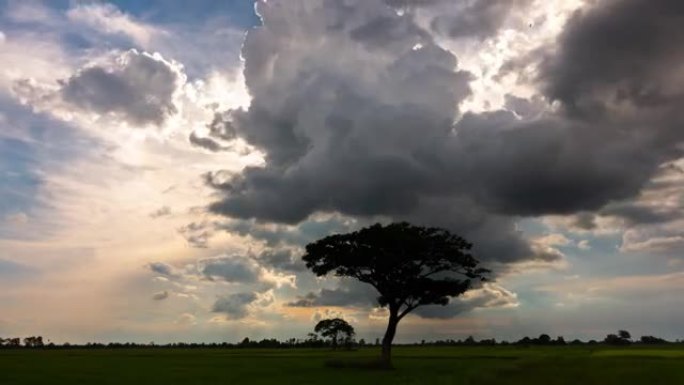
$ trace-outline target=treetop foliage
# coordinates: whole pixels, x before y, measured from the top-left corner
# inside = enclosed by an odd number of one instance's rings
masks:
[[[324,337],[335,337],[339,334],[343,334],[349,337],[353,336],[355,332],[354,328],[348,323],[344,320],[340,318],[335,318],[331,319],[325,319],[318,322],[313,330],[317,333],[320,333]]]
[[[435,304],[447,305],[450,297],[459,296],[471,286],[471,279],[483,279],[488,269],[478,268],[478,262],[470,253],[472,245],[460,237],[440,228],[414,226],[405,222],[386,225],[377,224],[351,233],[332,235],[307,245],[303,259],[308,267],[319,277],[332,272],[339,277],[352,277],[375,287],[380,294],[378,301],[381,306],[400,307],[405,306],[401,317],[420,305]]]

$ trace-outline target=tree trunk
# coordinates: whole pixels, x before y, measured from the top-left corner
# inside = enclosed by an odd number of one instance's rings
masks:
[[[397,327],[399,320],[398,311],[390,309],[390,315],[386,332],[382,341],[382,349],[381,360],[384,366],[391,367],[391,352],[392,342],[395,336]]]

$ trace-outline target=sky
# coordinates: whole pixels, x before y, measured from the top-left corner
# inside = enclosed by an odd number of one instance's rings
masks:
[[[684,123],[684,4],[679,0],[398,0],[68,1],[0,0],[0,337],[39,335],[56,342],[235,342],[245,338],[304,338],[320,318],[342,317],[356,326],[358,337],[373,341],[383,334],[387,316],[370,285],[332,277],[317,278],[300,262],[305,244],[330,234],[353,231],[377,222],[403,221],[446,228],[474,243],[473,252],[493,277],[445,306],[423,306],[401,321],[397,342],[474,337],[515,340],[544,333],[569,339],[599,339],[619,329],[671,339],[684,338]]]

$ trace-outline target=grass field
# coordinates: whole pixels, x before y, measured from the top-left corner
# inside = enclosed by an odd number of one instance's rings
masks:
[[[121,385],[184,384],[349,384],[353,385],[414,384],[542,384],[546,385],[563,384],[650,384],[684,384],[684,349],[680,347],[628,347],[624,348],[602,347],[397,347],[394,351],[394,371],[328,368],[326,361],[341,363],[370,360],[379,353],[374,347],[350,352],[299,349],[287,350],[195,349],[79,350],[13,350],[0,351],[0,385],[27,384],[114,384]]]

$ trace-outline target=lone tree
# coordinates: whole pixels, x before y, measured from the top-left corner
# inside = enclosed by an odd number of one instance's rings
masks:
[[[618,337],[622,339],[627,341],[631,340],[631,335],[628,331],[624,330],[619,330],[618,333]]]
[[[303,259],[308,267],[318,276],[324,276],[331,272],[340,277],[352,277],[373,286],[379,293],[378,302],[381,307],[387,307],[389,311],[388,325],[382,343],[382,363],[391,367],[391,346],[400,320],[419,306],[434,304],[445,305],[449,303],[449,298],[459,296],[470,288],[472,279],[485,280],[484,276],[489,270],[478,267],[479,262],[468,252],[472,245],[460,237],[440,228],[420,227],[403,222],[386,225],[377,224],[352,233],[332,235],[307,245]]]
[[[333,349],[337,348],[339,338],[342,337],[341,341],[349,343],[355,334],[354,328],[344,320],[339,318],[332,319],[325,319],[318,322],[314,329],[315,332],[320,334],[325,338],[330,338]]]

